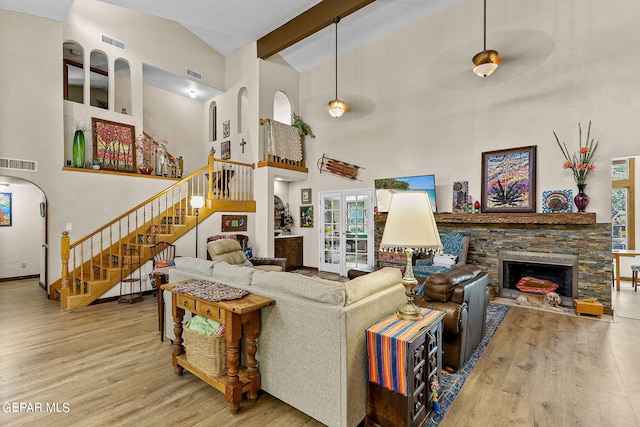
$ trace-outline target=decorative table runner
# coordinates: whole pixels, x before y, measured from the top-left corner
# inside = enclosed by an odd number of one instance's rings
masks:
[[[172,288],[176,292],[181,293],[213,302],[238,299],[243,297],[248,294],[248,291],[228,286],[220,283],[203,280],[199,280],[195,281],[191,281],[180,284]]]
[[[396,313],[392,314],[366,330],[367,347],[369,367],[369,381],[374,382],[388,389],[406,396],[408,395],[408,377],[407,368],[408,362],[407,343],[417,335],[423,329],[429,326],[443,314],[441,312],[421,307],[421,312],[424,317],[418,321],[404,320],[399,318]]]

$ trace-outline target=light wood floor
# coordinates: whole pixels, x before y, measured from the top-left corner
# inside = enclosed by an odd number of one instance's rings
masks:
[[[620,287],[620,291],[616,291],[612,286],[612,303],[615,312],[615,316],[625,317],[640,320],[640,290],[635,292],[630,281],[622,281]]]
[[[0,282],[0,426],[169,426],[321,426],[315,420],[264,393],[255,404],[242,403],[240,412],[235,417],[228,413],[223,395],[189,373],[177,378],[171,366],[170,344],[160,342],[157,327],[155,300],[150,297],[134,305],[100,304],[68,312],[61,312],[57,302],[46,300],[36,281]],[[612,322],[563,315],[513,306],[442,422],[440,426],[640,426],[640,321],[618,317]],[[42,404],[43,412],[7,413],[7,402]],[[47,413],[46,403],[57,403],[63,413]]]
[[[169,342],[161,343],[157,326],[157,308],[154,297],[146,297],[142,302],[130,305],[112,302],[86,307],[69,312],[61,312],[58,302],[47,300],[37,281],[0,283],[0,407],[0,426],[206,426],[298,426],[313,427],[323,425],[267,394],[262,394],[256,403],[250,405],[244,401],[238,414],[233,416],[228,412],[224,395],[186,371],[182,377],[175,376],[171,363],[171,348]],[[43,412],[7,413],[7,402],[41,403]],[[46,403],[57,403],[62,411],[68,405],[67,413],[46,413]]]

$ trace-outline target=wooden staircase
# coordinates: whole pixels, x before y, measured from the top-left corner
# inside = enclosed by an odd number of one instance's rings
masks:
[[[225,211],[242,212],[256,212],[256,206],[252,192],[253,165],[224,161],[210,157],[208,165],[122,215],[80,240],[71,245],[67,231],[62,233],[62,277],[49,287],[49,297],[61,301],[61,308],[68,310],[88,305],[121,282],[121,274],[127,276],[134,272],[127,269],[121,272],[122,255],[128,247],[134,246],[139,255],[142,267],[151,257],[150,248],[159,241],[175,242],[196,226],[195,210],[189,206],[190,197],[197,195],[205,197],[206,205],[198,210],[198,221],[203,221],[215,212]],[[237,179],[229,182],[229,186],[221,189],[216,180],[216,171],[233,171]]]

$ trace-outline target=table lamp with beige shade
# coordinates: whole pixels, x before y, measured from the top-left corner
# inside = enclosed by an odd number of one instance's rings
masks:
[[[413,290],[418,282],[413,275],[412,258],[414,252],[442,252],[442,244],[427,192],[399,191],[392,194],[391,200],[380,248],[380,252],[404,252],[407,258],[405,274],[402,280],[408,300],[398,311],[398,316],[403,319],[410,320],[417,320],[421,318],[420,309],[413,303]]]

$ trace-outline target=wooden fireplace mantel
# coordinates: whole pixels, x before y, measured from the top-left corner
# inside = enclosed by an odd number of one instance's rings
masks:
[[[450,213],[436,213],[435,218],[437,223],[448,224],[535,224],[558,225],[592,225],[596,224],[596,214],[592,212],[585,212],[581,213],[486,213],[472,214]],[[379,213],[375,215],[375,222],[386,222],[387,213]]]

